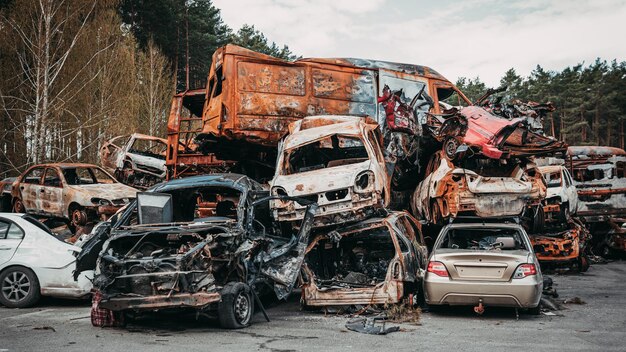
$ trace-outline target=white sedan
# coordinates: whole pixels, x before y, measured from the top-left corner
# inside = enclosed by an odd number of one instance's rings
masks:
[[[17,308],[27,307],[35,305],[42,296],[50,296],[68,298],[82,298],[88,296],[92,287],[93,271],[83,272],[75,282],[73,272],[76,266],[76,254],[80,252],[80,248],[58,240],[47,227],[28,215],[11,213],[0,213],[0,303],[6,307]]]

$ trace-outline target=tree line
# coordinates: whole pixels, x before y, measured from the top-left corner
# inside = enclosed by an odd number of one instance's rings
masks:
[[[235,32],[222,21],[219,10],[208,0],[0,0],[0,177],[16,175],[32,164],[44,162],[97,162],[97,153],[102,142],[112,136],[137,132],[164,136],[172,96],[176,91],[202,87],[205,83],[214,49],[230,42],[282,58],[293,59],[294,55],[287,46],[280,46],[268,40],[262,32],[247,24]]]
[[[228,43],[234,43],[263,53],[290,60],[297,59],[288,46],[275,44],[252,25],[246,25],[235,31],[222,21],[219,10],[208,0],[0,0],[0,177],[16,175],[32,164],[44,162],[97,162],[97,154],[102,141],[117,135],[135,132],[164,136],[172,95],[178,91],[202,87],[205,83],[214,50]],[[590,65],[579,64],[558,72],[546,70],[539,66],[527,77],[521,77],[512,68],[504,74],[500,83],[509,87],[504,100],[516,98],[541,102],[552,101],[558,109],[544,121],[546,132],[572,144],[592,144],[624,147],[624,118],[626,111],[626,63],[597,61]],[[472,99],[476,99],[488,88],[477,78],[460,78],[456,84]]]
[[[516,99],[539,102],[552,102],[556,109],[544,121],[544,130],[546,134],[554,136],[572,145],[603,145],[624,148],[624,122],[626,118],[626,62],[597,60],[589,65],[582,63],[557,71],[546,70],[539,65],[526,77],[521,76],[512,68],[505,72],[500,81],[500,86],[508,86],[507,92],[501,93],[504,102]],[[455,84],[474,102],[489,88],[478,77],[472,78],[461,77]]]

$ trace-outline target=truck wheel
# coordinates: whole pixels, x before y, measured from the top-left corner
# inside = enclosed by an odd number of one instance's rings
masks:
[[[25,208],[21,200],[20,199],[16,199],[14,202],[13,207],[13,213],[25,213]]]
[[[218,316],[220,324],[223,328],[230,329],[237,329],[245,327],[249,325],[251,320],[254,308],[254,302],[250,288],[247,284],[239,282],[228,282],[221,291],[221,300],[218,304]]]
[[[7,269],[0,274],[0,303],[5,306],[11,308],[21,308],[30,307],[36,304],[39,300],[41,296],[39,283],[37,278],[33,271],[24,267],[15,266]]]

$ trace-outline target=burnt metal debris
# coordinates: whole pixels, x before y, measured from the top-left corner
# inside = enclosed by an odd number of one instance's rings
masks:
[[[536,257],[545,268],[562,267],[585,271],[593,254],[607,255],[626,250],[626,151],[607,147],[572,147],[544,133],[543,121],[554,109],[553,104],[517,101],[504,102],[498,95],[505,87],[488,91],[473,104],[451,82],[429,67],[353,58],[282,60],[229,44],[215,51],[205,88],[182,92],[173,97],[165,138],[136,134],[112,138],[100,147],[101,167],[79,164],[35,165],[16,178],[0,181],[0,205],[6,211],[26,212],[65,222],[82,248],[75,274],[96,268],[94,314],[118,322],[144,311],[191,310],[201,314],[216,315],[224,328],[247,327],[256,306],[265,314],[259,295],[270,292],[284,300],[296,286],[301,287],[301,302],[305,308],[352,307],[348,310],[401,306],[416,307],[424,301],[422,282],[427,269],[429,250],[441,228],[450,222],[503,221],[514,217],[530,235]],[[375,334],[390,332],[370,318],[347,323],[348,329]]]

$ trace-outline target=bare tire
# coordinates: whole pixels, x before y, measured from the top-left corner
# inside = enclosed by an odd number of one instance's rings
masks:
[[[27,268],[18,266],[8,268],[0,274],[0,303],[6,307],[15,308],[24,308],[33,306],[38,302],[41,296],[40,291],[40,286],[37,278],[33,271]]]
[[[237,329],[245,327],[249,325],[253,314],[254,304],[252,293],[250,288],[247,284],[239,282],[228,282],[221,291],[221,300],[218,304],[218,317],[221,327],[228,329]]]
[[[16,199],[13,204],[13,208],[12,209],[13,213],[25,213],[25,208],[22,201],[20,199]]]

